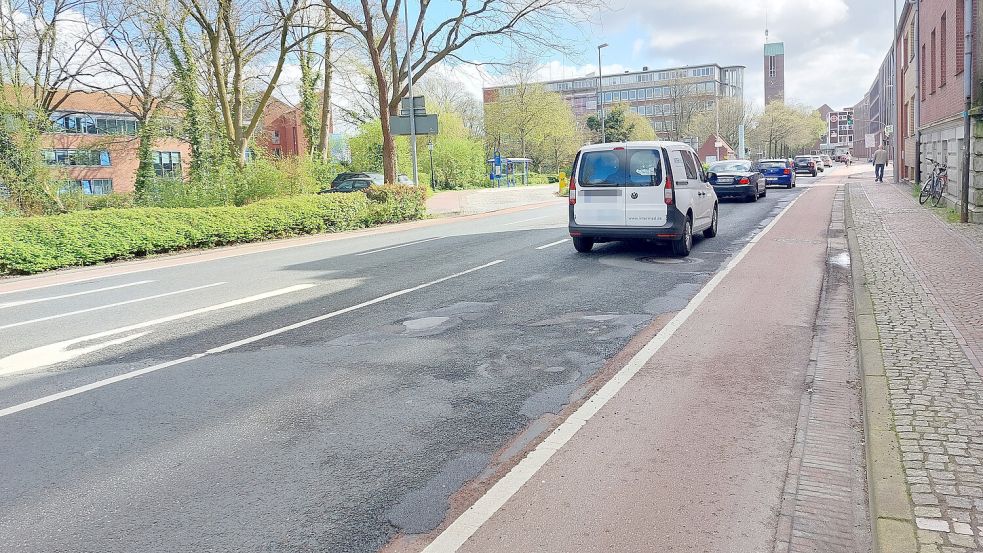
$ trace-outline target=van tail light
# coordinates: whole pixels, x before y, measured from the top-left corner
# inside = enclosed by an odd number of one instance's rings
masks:
[[[783,172],[785,175],[789,175],[791,173],[790,169],[786,168]]]
[[[576,184],[576,180],[575,176],[571,176],[569,183],[569,193],[568,191],[569,205],[574,206],[576,203],[576,191],[577,189]]]
[[[740,179],[739,184],[745,185],[750,183],[749,179],[746,177],[744,177]]]
[[[674,205],[674,194],[672,178],[667,175],[666,178],[664,190],[664,200],[666,205]]]

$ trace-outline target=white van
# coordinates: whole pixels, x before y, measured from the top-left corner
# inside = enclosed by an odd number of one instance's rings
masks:
[[[569,232],[577,251],[584,253],[591,251],[595,243],[629,239],[645,239],[670,242],[675,255],[688,256],[692,247],[694,233],[702,231],[708,239],[717,235],[718,215],[718,198],[695,152],[684,143],[655,141],[600,144],[583,147],[575,158],[569,189]]]

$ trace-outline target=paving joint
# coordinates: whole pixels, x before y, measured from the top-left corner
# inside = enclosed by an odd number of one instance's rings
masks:
[[[867,285],[863,258],[857,236],[850,194],[845,194],[846,229],[851,261],[858,360],[861,370],[863,412],[872,539],[873,553],[910,553],[918,550],[917,531],[901,458],[901,448],[889,402],[889,389],[882,356],[880,338],[876,322],[873,318],[873,302]]]

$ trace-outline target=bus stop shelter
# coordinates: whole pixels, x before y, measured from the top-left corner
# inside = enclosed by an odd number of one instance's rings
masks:
[[[516,186],[517,184],[528,185],[528,180],[529,172],[528,167],[532,160],[529,158],[494,158],[487,160],[490,168],[489,174],[491,179],[497,187],[506,186],[504,187]],[[501,162],[501,169],[498,170],[496,161]]]

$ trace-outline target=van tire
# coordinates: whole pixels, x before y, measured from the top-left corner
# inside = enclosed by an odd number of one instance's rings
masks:
[[[584,253],[590,253],[594,245],[594,240],[591,238],[573,237],[573,244],[577,252]]]
[[[680,239],[672,242],[672,250],[674,255],[680,257],[686,257],[690,254],[693,240],[692,227],[692,219],[688,215],[683,230],[683,237]]]
[[[713,238],[717,235],[718,219],[718,207],[716,204],[713,211],[711,225],[706,229],[703,232],[705,238]]]

